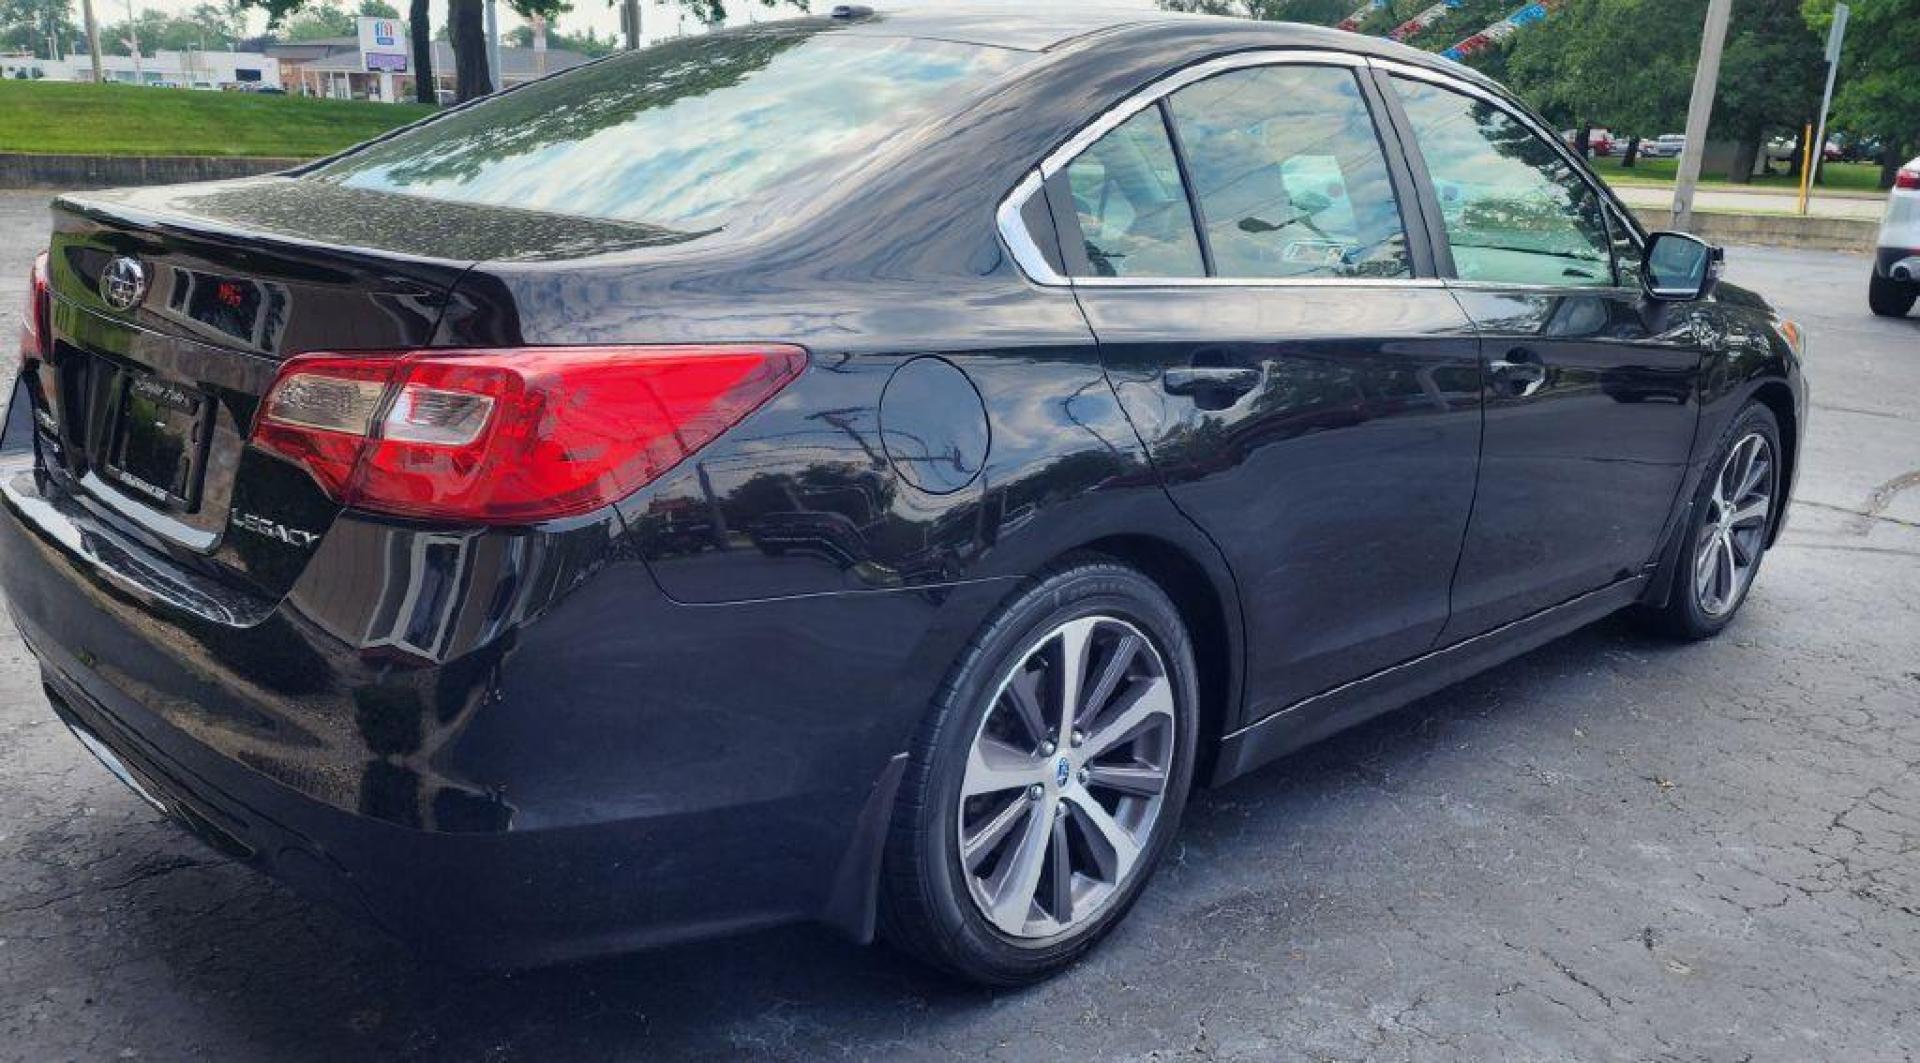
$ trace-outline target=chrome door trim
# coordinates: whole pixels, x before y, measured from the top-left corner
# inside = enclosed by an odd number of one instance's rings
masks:
[[[1392,60],[1372,59],[1368,65],[1390,75],[1397,75],[1424,82],[1469,96],[1496,107],[1548,142],[1579,178],[1598,196],[1602,203],[1610,206],[1630,223],[1628,232],[1638,250],[1644,246],[1644,233],[1637,231],[1639,224],[1629,208],[1615,196],[1610,187],[1593,175],[1583,160],[1574,155],[1558,134],[1533,117],[1522,107],[1516,107],[1516,102],[1493,89],[1439,70]],[[1418,143],[1406,146],[1418,151]]]
[[[1043,184],[1104,135],[1176,90],[1222,73],[1254,67],[1285,65],[1339,66],[1357,70],[1368,67],[1368,57],[1335,51],[1302,49],[1260,49],[1211,58],[1165,75],[1102,113],[1053,150],[1002,199],[995,214],[998,233],[1021,272],[1030,282],[1045,287],[1195,286],[1242,285],[1266,286],[1409,283],[1383,280],[1330,278],[1284,279],[1180,278],[1068,278],[1052,268],[1020,217],[1022,210]]]

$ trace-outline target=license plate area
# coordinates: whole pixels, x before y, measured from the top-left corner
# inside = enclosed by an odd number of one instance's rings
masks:
[[[133,368],[116,368],[108,381],[108,442],[99,468],[104,479],[155,506],[172,511],[193,512],[199,503],[212,419],[210,396],[195,388],[169,381],[149,372]]]

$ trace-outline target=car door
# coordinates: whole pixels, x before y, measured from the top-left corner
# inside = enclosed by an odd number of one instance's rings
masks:
[[[1441,641],[1463,639],[1637,573],[1654,560],[1691,452],[1698,417],[1697,388],[1708,340],[1693,318],[1645,298],[1638,283],[1640,235],[1580,165],[1545,131],[1494,93],[1434,72],[1408,68],[1389,78],[1395,110],[1431,215],[1440,220],[1437,247],[1451,289],[1479,330],[1486,392],[1479,488],[1452,593],[1451,619]]]
[[[1256,717],[1426,651],[1447,620],[1449,583],[1470,511],[1480,428],[1480,370],[1470,321],[1434,275],[1404,164],[1385,146],[1373,117],[1381,103],[1363,61],[1336,53],[1243,55],[1194,67],[1132,102],[1045,167],[1047,193],[1076,290],[1117,394],[1177,505],[1220,545],[1240,583],[1248,636],[1248,717]]]

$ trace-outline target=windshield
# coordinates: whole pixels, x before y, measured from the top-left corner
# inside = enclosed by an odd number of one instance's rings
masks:
[[[903,131],[923,125],[1028,57],[1028,53],[940,41],[851,35],[807,26],[681,39],[605,61],[516,90],[364,149],[316,170],[310,177],[351,187],[462,202],[639,222],[685,231],[716,229],[741,208],[803,183],[824,181]]]

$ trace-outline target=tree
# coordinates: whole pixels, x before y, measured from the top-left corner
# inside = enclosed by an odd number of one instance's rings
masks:
[[[1834,102],[1834,123],[1855,134],[1881,141],[1880,188],[1890,188],[1896,172],[1903,162],[1920,152],[1920,102],[1916,96],[1914,72],[1920,69],[1920,0],[1849,0],[1851,12]],[[1834,0],[1803,0],[1801,15],[1823,41],[1831,23]]]
[[[1822,42],[1800,15],[1800,0],[1742,0],[1735,7],[1722,67],[1712,127],[1713,138],[1733,141],[1736,149],[1729,179],[1737,183],[1748,183],[1770,132],[1798,133],[1817,109],[1823,82]],[[1698,42],[1698,30],[1689,40]]]
[[[7,50],[28,51],[37,56],[47,53],[50,47],[49,37],[58,42],[71,41],[80,34],[72,18],[70,0],[0,0],[0,46]]]
[[[1603,126],[1630,134],[1629,151],[1636,151],[1638,138],[1679,127],[1684,123],[1695,57],[1685,43],[1697,39],[1703,14],[1667,0],[1591,0],[1562,8],[1551,22],[1515,35],[1505,53],[1505,82],[1556,124],[1585,128]],[[1623,60],[1631,65],[1631,77],[1621,77]]]
[[[590,27],[586,33],[580,35],[570,34],[549,28],[547,32],[547,41],[550,48],[572,51],[591,58],[603,57],[618,49],[619,43],[616,37],[602,38]],[[518,47],[529,48],[533,46],[534,34],[530,27],[522,24],[505,35],[506,40]]]
[[[410,0],[409,32],[414,63],[413,73],[416,101],[434,105],[438,100],[430,22],[430,0]]]
[[[71,48],[82,35],[73,20],[71,0],[0,0],[0,50],[25,51],[48,58],[59,58],[50,54],[51,40]]]

